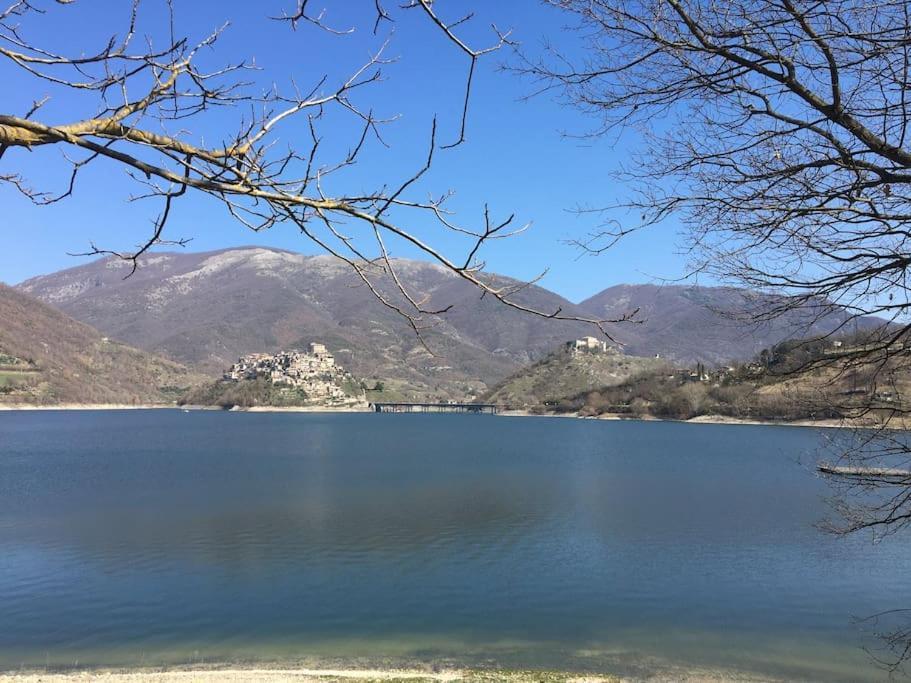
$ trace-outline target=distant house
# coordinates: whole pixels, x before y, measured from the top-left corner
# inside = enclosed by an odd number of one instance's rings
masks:
[[[590,352],[603,353],[609,350],[607,342],[598,339],[590,336],[587,336],[580,339],[572,340],[566,343],[566,347],[569,351],[574,353],[583,352]]]
[[[712,377],[710,373],[706,368],[705,365],[701,363],[697,363],[696,368],[685,375],[685,381],[700,382],[707,382],[711,381]]]
[[[744,366],[744,370],[747,375],[751,377],[757,377],[762,376],[765,372],[766,368],[762,364],[755,362],[751,362]]]
[[[897,392],[889,391],[879,391],[873,394],[874,400],[887,403],[895,403],[901,401],[901,397]]]

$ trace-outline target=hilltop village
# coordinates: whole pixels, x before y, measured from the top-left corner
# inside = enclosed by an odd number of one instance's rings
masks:
[[[324,344],[311,342],[307,353],[294,350],[268,354],[259,353],[242,356],[224,375],[222,380],[231,381],[265,379],[276,385],[291,387],[302,390],[310,400],[344,401],[348,396],[343,386],[351,378],[336,362],[334,357],[329,353]]]
[[[192,391],[179,402],[184,405],[212,405],[228,408],[282,407],[321,408],[357,410],[367,408],[364,386],[340,366],[323,343],[309,343],[308,351],[283,350],[273,354],[260,353],[248,354],[238,359],[223,375],[221,380]]]

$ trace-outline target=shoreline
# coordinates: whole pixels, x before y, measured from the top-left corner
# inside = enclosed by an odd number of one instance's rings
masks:
[[[203,681],[259,681],[266,680],[275,682],[298,681],[346,680],[367,681],[409,680],[426,681],[453,681],[464,680],[464,673],[461,669],[436,672],[413,669],[328,669],[285,667],[246,667],[236,665],[223,667],[151,670],[143,668],[133,669],[92,669],[81,671],[48,673],[37,671],[22,673],[0,673],[0,681],[16,681],[20,683],[32,683],[45,682],[66,683],[72,681],[98,680],[113,683],[125,683]]]
[[[872,428],[873,425],[851,424],[846,421],[835,419],[813,420],[768,420],[741,418],[719,415],[702,415],[687,419],[656,418],[652,416],[634,417],[621,413],[606,413],[596,416],[581,416],[577,413],[546,413],[536,414],[526,410],[501,411],[497,416],[510,417],[574,418],[576,419],[601,421],[656,422],[661,423],[666,422],[684,424],[727,425],[802,427],[819,428],[854,428],[863,427]]]
[[[365,404],[364,406],[341,406],[337,407],[321,406],[291,406],[275,407],[269,406],[235,407],[227,410],[229,412],[239,412],[262,413],[270,412],[291,413],[370,413],[375,412]],[[187,408],[191,410],[194,408],[188,406]]]
[[[191,682],[214,683],[220,681],[240,682],[267,681],[274,683],[295,683],[355,681],[376,683],[393,681],[491,683],[620,683],[627,681],[662,683],[685,680],[691,683],[720,683],[733,680],[743,683],[776,682],[782,679],[748,672],[715,669],[685,668],[632,677],[603,673],[546,670],[515,670],[511,669],[415,667],[407,668],[384,667],[370,668],[314,668],[290,665],[225,665],[166,668],[133,667],[127,668],[93,668],[70,671],[45,671],[36,669],[13,672],[0,672],[0,683],[71,683],[79,681],[102,681],[106,683],[184,683]]]
[[[0,412],[27,411],[103,411],[126,410],[152,410],[179,409],[175,404],[75,404],[71,403],[57,404],[24,404],[0,403]]]
[[[577,413],[558,413],[552,412],[536,413],[523,409],[498,411],[496,417],[527,417],[640,422],[669,422],[685,424],[768,426],[837,429],[851,429],[864,428],[869,429],[884,428],[883,425],[859,423],[837,419],[807,420],[765,420],[754,418],[738,418],[720,415],[701,415],[687,419],[658,418],[651,416],[634,417],[620,413],[607,413],[596,416],[581,416]],[[51,405],[21,404],[0,404],[0,412],[55,411],[100,411],[149,410],[173,410],[185,412],[207,411],[212,412],[253,413],[367,414],[375,412],[368,406],[261,406],[225,408],[218,406],[162,404],[58,404]],[[892,430],[911,430],[911,424],[885,427]]]
[[[219,406],[162,404],[9,404],[0,403],[0,412],[43,411],[111,411],[134,410],[172,410],[184,412],[195,412],[199,411],[214,412],[231,412],[235,413],[252,412],[354,413],[367,413],[373,411],[367,407],[292,406],[278,407],[267,406],[241,407],[226,408]]]

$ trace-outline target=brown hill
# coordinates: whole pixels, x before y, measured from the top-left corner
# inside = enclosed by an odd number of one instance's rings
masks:
[[[27,403],[50,404],[62,403],[123,404],[172,403],[190,384],[201,380],[181,365],[105,338],[96,330],[35,299],[0,283],[0,403]]]
[[[614,350],[601,353],[572,353],[564,349],[559,349],[538,362],[519,370],[496,385],[482,400],[517,409],[534,409],[554,406],[564,399],[575,397],[585,392],[622,383],[639,374],[668,367],[663,360],[630,356]]]

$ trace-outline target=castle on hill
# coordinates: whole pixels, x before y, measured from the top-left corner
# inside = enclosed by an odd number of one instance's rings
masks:
[[[600,353],[615,352],[616,350],[606,342],[590,336],[587,336],[580,339],[577,339],[566,342],[564,346],[571,353]]]

